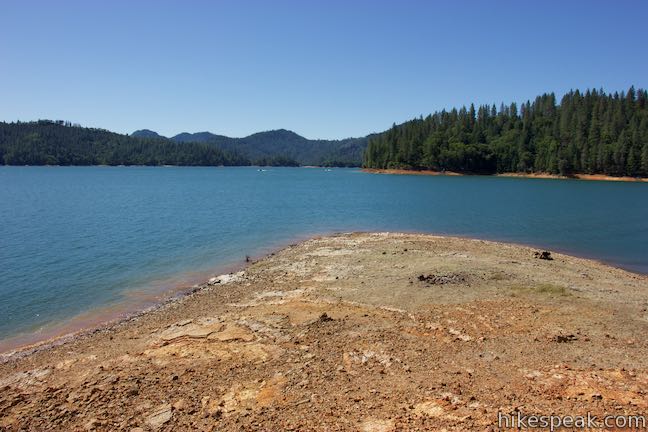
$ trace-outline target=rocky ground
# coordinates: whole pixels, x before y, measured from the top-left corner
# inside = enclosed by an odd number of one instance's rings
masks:
[[[497,412],[551,414],[645,414],[648,407],[648,278],[590,261],[553,253],[552,260],[540,259],[531,248],[482,241],[409,234],[346,234],[313,239],[283,250],[249,266],[244,272],[216,278],[192,295],[124,323],[27,355],[9,357],[0,366],[0,430],[120,430],[133,431],[210,430],[381,431],[404,430],[497,430]]]
[[[520,173],[510,172],[506,173],[491,174],[497,177],[508,177],[544,179],[576,179],[581,180],[604,181],[639,182],[648,182],[648,178],[644,177],[614,176],[610,176],[602,174],[574,174],[567,176],[548,173]],[[368,173],[381,174],[416,175],[438,176],[439,175],[452,176],[473,175],[471,174],[448,171],[418,170],[404,169],[378,169],[364,168],[361,170]]]

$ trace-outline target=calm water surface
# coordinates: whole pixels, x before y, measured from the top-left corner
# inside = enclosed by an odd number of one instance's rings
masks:
[[[40,167],[0,167],[0,339],[27,332],[100,308],[134,303],[173,284],[181,284],[243,261],[245,255],[258,256],[273,248],[313,234],[358,230],[420,231],[526,243],[602,260],[638,272],[648,273],[648,183],[633,183],[477,177],[371,175],[352,169],[269,168],[266,172],[250,168]]]

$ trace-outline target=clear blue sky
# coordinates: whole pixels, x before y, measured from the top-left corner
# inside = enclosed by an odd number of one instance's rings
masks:
[[[445,1],[373,0],[217,1],[111,0],[57,1],[3,0],[0,10],[0,120],[62,119],[125,133],[147,127],[165,135],[206,130],[232,136],[243,136],[258,131],[285,127],[310,138],[336,138],[365,135],[422,114],[465,104],[522,101],[548,90],[560,95],[572,88],[601,87],[611,91],[648,86],[648,1]]]

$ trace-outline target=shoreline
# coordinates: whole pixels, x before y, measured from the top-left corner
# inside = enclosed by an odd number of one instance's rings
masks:
[[[648,409],[643,389],[648,381],[648,342],[638,336],[648,331],[648,275],[638,275],[591,260],[552,252],[552,260],[538,259],[535,248],[494,241],[424,234],[374,232],[338,234],[311,238],[272,253],[235,274],[201,284],[194,291],[125,321],[64,339],[57,344],[24,351],[0,363],[0,428],[11,430],[225,430],[372,430],[446,429],[481,430],[531,394],[530,408],[539,412],[591,412],[596,415]]]
[[[26,167],[67,168],[90,168],[94,167],[103,168],[282,168],[335,169],[360,169],[360,165],[354,166],[329,166],[307,165],[299,165],[295,166],[289,165],[139,165],[135,164],[129,165],[107,165],[103,164],[95,165],[57,165],[53,164],[45,165],[4,165],[0,164],[0,167],[15,167],[22,168]]]
[[[161,294],[160,299],[141,308],[128,311],[119,308],[122,304],[101,307],[89,310],[83,313],[62,321],[49,324],[50,329],[43,333],[39,331],[25,333],[2,340],[0,344],[0,364],[13,360],[21,358],[84,338],[119,327],[119,326],[133,321],[152,312],[163,309],[169,305],[206,288],[209,283],[204,281],[189,287],[179,287],[174,290]],[[86,320],[79,318],[87,315],[95,315]],[[215,277],[221,277],[235,273],[226,273]],[[80,323],[88,321],[92,323],[85,325]],[[111,312],[107,310],[112,308],[116,309]]]
[[[110,332],[136,321],[153,313],[163,311],[167,308],[180,304],[198,293],[206,291],[220,284],[214,280],[228,281],[240,274],[250,265],[254,264],[258,260],[252,260],[237,268],[239,270],[220,274],[215,274],[205,280],[190,287],[179,287],[175,291],[164,294],[162,298],[144,308],[127,312],[118,312],[112,319],[95,319],[93,324],[60,334],[11,348],[5,351],[0,351],[0,364],[16,361],[44,351],[92,337],[98,334]],[[75,320],[76,316],[62,323],[54,323],[55,326],[71,327],[70,321]],[[83,314],[91,314],[96,310],[91,310]],[[273,252],[265,257],[273,256]],[[31,332],[27,337],[32,336]]]
[[[282,250],[299,244],[314,238],[337,234],[332,232],[315,232],[301,235],[260,248],[255,255],[250,256],[250,261],[224,264],[205,271],[183,273],[162,284],[163,288],[158,288],[150,292],[135,290],[124,292],[125,299],[117,303],[93,308],[65,319],[52,322],[37,330],[22,332],[0,340],[0,364],[10,361],[16,357],[20,358],[102,332],[107,331],[178,302],[210,287],[209,280],[239,273],[254,263],[272,256]],[[134,306],[128,302],[128,297],[140,294],[144,299]],[[190,281],[169,283],[171,280],[186,279]]]
[[[546,173],[508,173],[486,174],[477,174],[463,173],[448,171],[443,172],[439,171],[427,170],[388,169],[382,169],[362,168],[361,171],[366,173],[377,174],[400,175],[417,175],[440,176],[476,176],[499,177],[524,178],[533,179],[551,179],[574,180],[601,181],[626,182],[648,182],[648,178],[644,177],[630,177],[624,176],[620,177],[610,176],[602,174],[575,174],[571,176],[564,176]]]
[[[170,306],[182,302],[198,293],[208,290],[215,285],[209,282],[215,279],[227,279],[235,274],[239,274],[255,263],[266,260],[286,249],[299,246],[304,243],[322,238],[349,235],[366,235],[377,234],[372,231],[316,233],[310,235],[298,236],[289,241],[281,242],[274,247],[262,248],[263,252],[246,262],[221,266],[209,272],[201,272],[205,275],[190,285],[178,285],[161,291],[156,294],[146,292],[145,296],[154,298],[135,307],[126,307],[124,301],[117,304],[98,307],[61,321],[54,322],[48,325],[52,330],[45,332],[37,331],[21,334],[0,340],[0,364],[26,357],[36,353],[92,336],[98,333],[108,332],[157,311],[161,311]],[[482,242],[494,245],[543,250],[549,249],[543,245],[498,240],[484,237],[473,237],[451,234],[407,231],[379,232],[378,234],[424,236],[464,242]],[[577,254],[557,248],[549,248],[554,253],[589,262],[640,277],[648,276],[648,274],[622,267],[614,263],[583,254]]]
[[[558,247],[552,247],[536,243],[504,240],[492,237],[484,236],[474,236],[436,232],[429,232],[413,230],[390,231],[389,234],[406,234],[428,236],[432,236],[444,238],[471,241],[481,241],[496,244],[513,246],[523,248],[542,250],[548,250],[552,253],[556,253],[574,258],[581,259],[639,276],[648,276],[648,268],[644,271],[625,267],[621,264],[603,259],[585,252],[574,251]],[[354,231],[353,234],[357,234],[364,233],[368,234],[374,231]]]
[[[218,267],[224,273],[214,272],[206,272],[201,276],[197,276],[192,282],[172,284],[165,288],[156,288],[149,292],[138,290],[125,291],[123,300],[113,304],[95,307],[70,317],[54,321],[45,325],[37,330],[23,332],[0,340],[0,364],[13,356],[21,357],[59,345],[109,329],[134,320],[148,313],[163,308],[167,305],[192,294],[203,288],[209,279],[226,275],[235,273],[246,267],[245,263]],[[128,301],[135,297],[142,297],[134,304]]]

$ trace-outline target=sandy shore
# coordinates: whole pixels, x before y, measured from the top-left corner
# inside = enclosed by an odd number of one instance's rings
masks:
[[[527,174],[517,173],[503,173],[496,176],[505,177],[541,178],[548,179],[576,179],[580,180],[603,181],[633,182],[648,182],[648,178],[634,177],[629,177],[625,176],[621,177],[610,176],[599,174],[575,174],[570,177],[544,173]]]
[[[0,365],[0,430],[273,430],[496,430],[498,413],[641,414],[648,410],[648,340],[648,278],[593,261],[552,253],[553,260],[538,259],[533,248],[484,241],[413,234],[347,234],[311,239],[271,255],[232,275],[225,275],[200,286],[194,293],[127,321],[24,356],[15,356]]]
[[[380,174],[387,174],[410,175],[416,175],[437,176],[441,175],[456,176],[461,176],[465,174],[450,171],[446,171],[420,170],[391,169],[375,169],[363,168],[362,171],[367,173]]]
[[[527,178],[550,179],[576,179],[581,180],[604,181],[637,182],[648,182],[648,178],[628,177],[618,177],[599,174],[575,174],[572,176],[564,176],[546,173],[503,173],[492,175],[498,177],[512,177]],[[442,175],[460,176],[465,174],[448,171],[443,172],[428,170],[415,170],[393,169],[368,169],[364,168],[362,172],[381,174],[417,175],[429,175],[433,176]]]

